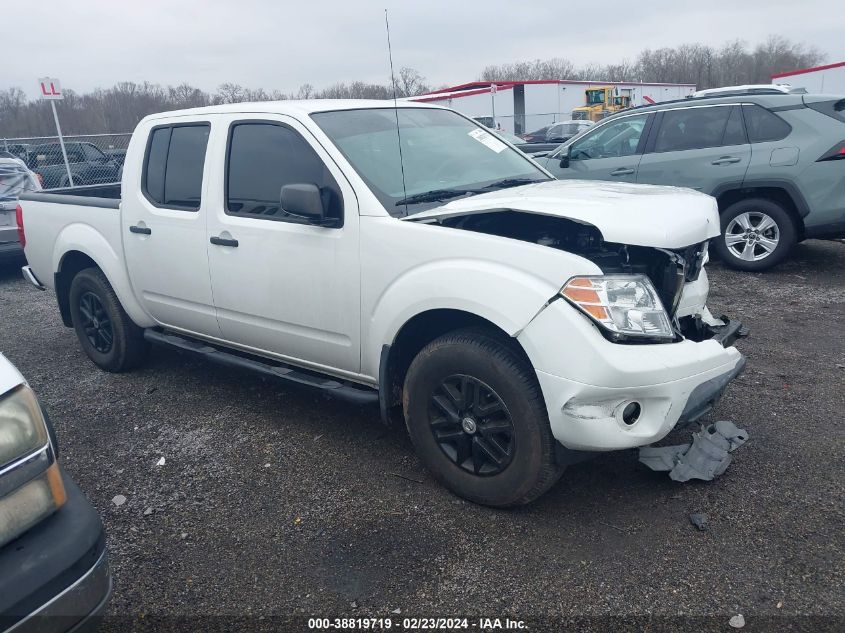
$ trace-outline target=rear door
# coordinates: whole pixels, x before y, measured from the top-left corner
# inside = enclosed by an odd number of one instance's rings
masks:
[[[636,182],[638,168],[651,114],[643,113],[619,117],[598,126],[569,145],[562,148],[546,160],[545,167],[560,179],[594,179],[616,181]]]
[[[704,106],[686,107],[660,112],[651,131],[638,171],[637,182],[641,183],[687,187],[711,194],[724,185],[742,185],[751,157],[751,149],[746,137],[739,105],[725,104]]]
[[[215,165],[214,182],[223,183],[211,193],[206,242],[216,310],[223,337],[231,343],[316,368],[327,368],[356,373],[360,370],[360,295],[359,224],[357,200],[350,184],[325,150],[301,123],[288,116],[264,114],[255,119],[234,115],[220,118],[229,130],[215,137],[215,152],[227,158]],[[337,227],[316,226],[284,212],[280,204],[281,187],[291,184],[312,184],[319,187],[328,215],[342,219]]]
[[[751,145],[751,164],[746,177],[750,180],[779,180],[794,181],[801,170],[819,157],[812,154],[802,157],[798,141],[800,134],[792,135],[792,126],[776,114],[756,104],[744,104],[742,108],[743,116]],[[825,139],[821,144],[825,149],[840,139]],[[810,137],[819,135],[814,130],[810,130]],[[821,154],[824,150],[815,152]]]
[[[149,313],[162,325],[175,329],[210,336],[219,336],[219,328],[214,310],[208,266],[206,223],[207,198],[205,173],[208,169],[205,155],[212,121],[207,119],[188,123],[168,124],[153,127],[148,138],[141,168],[135,167],[140,182],[131,187],[125,187],[121,207],[123,242],[127,267],[135,294]]]

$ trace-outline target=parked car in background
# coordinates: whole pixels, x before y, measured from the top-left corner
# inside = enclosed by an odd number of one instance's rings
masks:
[[[113,159],[107,156],[91,142],[67,142],[65,146],[74,186],[78,186],[116,182],[120,179],[121,165]],[[28,167],[41,177],[43,188],[48,189],[70,186],[60,143],[50,143],[31,146],[29,150]]]
[[[16,210],[19,196],[24,192],[41,190],[41,186],[36,175],[27,168],[22,160],[10,157],[0,157],[0,260],[23,256],[23,249],[19,239],[16,221]]]
[[[58,445],[53,428],[34,392],[11,363],[0,354],[0,571],[0,632],[31,631],[81,631],[82,627],[95,624],[93,618],[104,609],[111,592],[111,581],[102,523],[97,512],[72,480],[63,471],[58,462]]]
[[[384,421],[406,426],[420,458],[437,480],[466,499],[498,507],[525,504],[555,484],[575,450],[608,451],[647,445],[708,411],[746,362],[732,342],[745,332],[738,322],[713,317],[707,309],[706,242],[719,234],[716,202],[691,190],[606,183],[562,182],[469,118],[448,109],[410,102],[316,100],[232,104],[148,116],[139,123],[130,141],[123,183],[96,193],[75,188],[58,193],[29,193],[22,198],[21,229],[26,239],[26,278],[38,288],[54,288],[63,322],[74,330],[90,360],[106,371],[127,371],[142,363],[149,343],[179,348],[221,364],[312,387],[358,403],[378,403]]]
[[[556,123],[545,128],[541,128],[545,131],[542,137],[535,133],[522,136],[523,140],[531,146],[530,153],[550,152],[556,149],[563,143],[576,135],[593,126],[594,122],[585,120],[579,121],[572,120]]]
[[[795,94],[776,87],[767,91],[758,87],[748,93],[735,89],[702,97],[635,108],[606,119],[581,136],[568,142],[540,162],[559,179],[595,179],[689,187],[716,197],[719,205],[722,235],[711,244],[728,266],[747,271],[765,270],[783,260],[795,243],[807,238],[845,237],[845,98],[839,96]]]
[[[510,133],[500,131],[496,133],[509,142],[521,151],[528,155],[533,157],[533,154],[537,151],[534,145],[526,142],[520,137]]]
[[[104,150],[104,154],[114,161],[116,163],[122,167],[125,160],[126,152],[126,148],[109,148]]]
[[[526,133],[519,135],[526,143],[538,143],[545,142],[547,132],[552,125],[548,125],[540,128],[532,132]]]
[[[0,149],[11,157],[20,159],[27,163],[28,161],[31,145],[26,143],[12,143],[4,142],[0,145]]]

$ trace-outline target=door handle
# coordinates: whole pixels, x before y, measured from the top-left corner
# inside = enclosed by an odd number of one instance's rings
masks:
[[[129,231],[134,234],[151,235],[151,228],[134,225],[129,226]]]
[[[234,247],[238,247],[239,243],[237,239],[231,239],[214,236],[210,238],[210,243],[216,245],[221,246]]]
[[[619,168],[610,172],[610,176],[614,176],[629,175],[634,173],[634,169],[630,168]]]
[[[739,157],[723,156],[716,160],[711,163],[713,165],[724,165],[737,163],[743,160]]]

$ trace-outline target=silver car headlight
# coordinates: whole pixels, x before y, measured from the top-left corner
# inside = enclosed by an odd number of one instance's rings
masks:
[[[28,386],[23,385],[0,397],[0,546],[12,540],[54,512],[66,502],[66,493],[59,468],[53,454],[46,425],[35,395]]]
[[[44,419],[34,393],[29,387],[24,385],[15,389],[5,396],[0,398],[0,468],[7,464],[40,448],[48,443],[48,435]]]
[[[664,340],[672,340],[675,335],[668,315],[651,281],[643,275],[614,274],[599,276],[581,276],[570,279],[562,289],[561,294],[564,298],[607,332],[611,339],[618,340],[629,338]]]

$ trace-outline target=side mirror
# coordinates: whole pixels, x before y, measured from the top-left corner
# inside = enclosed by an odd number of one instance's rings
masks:
[[[328,227],[336,226],[338,220],[327,217],[325,208],[320,190],[315,184],[287,184],[281,188],[280,203],[282,211],[286,214],[306,221],[311,224]]]
[[[568,168],[570,165],[571,156],[570,155],[570,148],[567,148],[567,151],[561,156],[559,166],[561,168]]]

